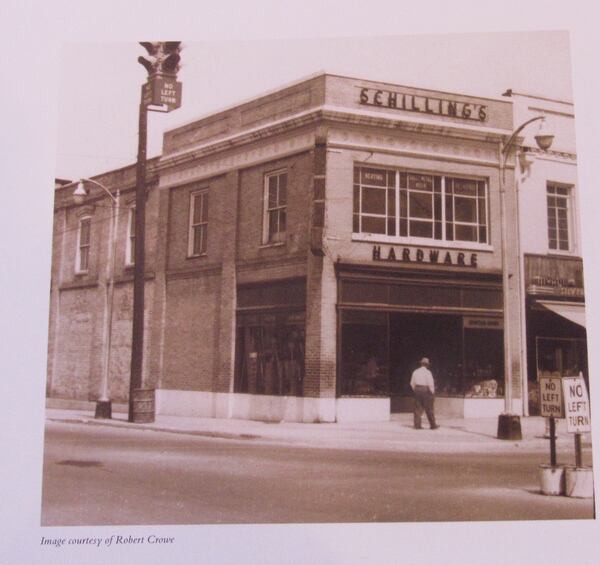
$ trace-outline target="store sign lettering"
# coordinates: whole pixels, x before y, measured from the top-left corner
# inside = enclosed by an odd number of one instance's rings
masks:
[[[394,109],[433,115],[437,115],[478,121],[482,122],[487,120],[488,107],[484,105],[433,97],[416,95],[380,89],[362,88],[360,92],[359,103],[363,105]]]
[[[472,253],[442,251],[435,249],[431,249],[427,251],[420,249],[403,248],[397,251],[394,247],[390,247],[387,253],[381,249],[381,246],[375,244],[372,251],[372,259],[375,261],[387,261],[394,262],[439,264],[441,265],[477,268],[477,253]]]

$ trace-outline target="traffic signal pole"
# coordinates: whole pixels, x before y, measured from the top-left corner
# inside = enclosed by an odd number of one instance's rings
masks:
[[[136,172],[135,227],[135,246],[134,269],[132,346],[128,421],[133,422],[140,421],[139,414],[133,409],[137,390],[142,388],[142,378],[144,339],[145,276],[145,224],[146,184],[147,134],[147,103],[145,99],[145,88],[142,86],[139,111],[138,148]]]
[[[145,277],[145,208],[148,191],[146,185],[147,135],[148,111],[168,112],[179,107],[181,103],[181,84],[176,81],[180,58],[181,42],[139,42],[147,51],[150,58],[138,57],[138,62],[146,69],[148,76],[146,83],[142,86],[139,113],[138,146],[136,173],[135,226],[135,245],[134,268],[131,363],[129,388],[128,417],[129,422],[154,422],[154,390],[143,389],[144,323]]]

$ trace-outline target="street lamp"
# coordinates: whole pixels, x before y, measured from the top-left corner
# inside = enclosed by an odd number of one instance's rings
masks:
[[[509,312],[509,288],[510,276],[507,261],[508,248],[507,239],[507,229],[505,193],[506,189],[505,173],[507,160],[518,134],[527,126],[536,121],[541,121],[540,128],[535,137],[536,143],[541,150],[546,151],[551,147],[554,136],[546,130],[545,116],[537,116],[521,124],[511,135],[507,142],[500,145],[500,186],[501,208],[501,230],[502,236],[501,247],[503,294],[504,339],[504,362],[505,382],[504,389],[505,409],[503,414],[499,414],[497,439],[522,439],[520,416],[512,414],[512,369],[510,329],[511,318]]]
[[[78,205],[83,203],[88,194],[84,183],[91,183],[101,188],[111,198],[111,215],[109,249],[106,273],[105,315],[104,338],[105,350],[101,386],[101,394],[96,404],[95,417],[99,419],[112,419],[112,406],[108,391],[112,329],[112,318],[114,287],[115,260],[120,200],[120,190],[116,191],[115,196],[102,184],[92,179],[80,179],[73,194],[73,200]]]

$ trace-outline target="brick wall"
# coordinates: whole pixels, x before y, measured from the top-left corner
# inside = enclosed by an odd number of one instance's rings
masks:
[[[192,275],[181,275],[167,278],[166,290],[165,329],[161,388],[185,390],[211,390],[215,373],[215,354],[219,330],[218,317],[221,280],[220,273],[210,274],[206,272]]]

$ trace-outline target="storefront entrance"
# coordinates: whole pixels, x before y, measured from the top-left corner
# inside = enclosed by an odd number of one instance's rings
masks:
[[[585,379],[589,390],[586,331],[584,327],[548,310],[539,308],[533,303],[529,308],[527,320],[528,338],[528,392],[529,414],[534,415],[539,414],[539,377],[554,377],[577,376],[581,372]]]
[[[436,394],[440,397],[457,397],[494,398],[502,395],[503,360],[503,333],[489,321],[500,323],[499,319],[446,314],[353,311],[349,310],[342,313],[341,380],[341,396],[391,396],[391,412],[409,411],[411,403],[410,377],[422,357],[429,357],[436,384]],[[487,323],[490,327],[480,328]]]

